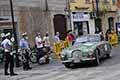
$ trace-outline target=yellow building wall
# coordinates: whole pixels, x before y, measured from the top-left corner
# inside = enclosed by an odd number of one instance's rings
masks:
[[[70,10],[76,10],[75,6],[76,7],[77,7],[81,9],[84,8],[88,8],[88,11],[92,11],[93,9],[93,3],[94,3],[94,7],[96,7],[96,5],[95,0],[93,0],[93,2],[92,4],[92,0],[91,0],[90,4],[86,4],[85,1],[86,0],[74,0],[74,3],[70,3]],[[102,10],[107,9],[109,11],[116,11],[117,8],[115,4],[114,6],[112,3],[112,0],[109,0],[109,3],[105,4],[104,1],[105,0],[100,0],[99,3],[99,10]],[[116,3],[117,3],[117,2],[116,1]]]
[[[75,0],[75,2],[74,3],[70,3],[70,10],[75,10],[77,9],[74,7],[82,8],[80,9],[84,8],[88,8],[89,11],[93,10],[92,9],[92,4],[85,4],[85,0]]]

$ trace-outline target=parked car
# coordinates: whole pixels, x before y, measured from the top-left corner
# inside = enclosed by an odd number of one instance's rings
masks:
[[[92,35],[88,35],[77,38],[73,46],[63,50],[61,53],[61,55],[62,63],[66,66],[64,67],[70,68],[74,67],[76,63],[81,63],[90,61],[91,62],[95,64],[95,65],[99,65],[100,63],[100,59],[106,57],[110,58],[111,56],[111,52],[112,48],[109,42],[105,41],[101,41],[100,36],[99,34],[94,34]]]

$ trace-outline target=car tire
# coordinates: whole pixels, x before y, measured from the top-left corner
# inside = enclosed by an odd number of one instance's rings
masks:
[[[99,52],[100,51],[96,50],[95,55],[96,58],[94,62],[94,65],[97,66],[100,64]]]
[[[64,63],[64,66],[67,68],[75,68],[75,64],[73,63]]]

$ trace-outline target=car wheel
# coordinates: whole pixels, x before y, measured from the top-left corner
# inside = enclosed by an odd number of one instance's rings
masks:
[[[73,63],[66,63],[63,65],[67,68],[75,68],[75,64]]]
[[[100,63],[99,52],[97,49],[95,55],[96,58],[94,62],[95,66],[98,66]]]

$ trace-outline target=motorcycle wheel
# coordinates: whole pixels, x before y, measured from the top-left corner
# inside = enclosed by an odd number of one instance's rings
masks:
[[[32,52],[30,55],[30,62],[35,63],[37,63],[37,58],[36,53]]]

